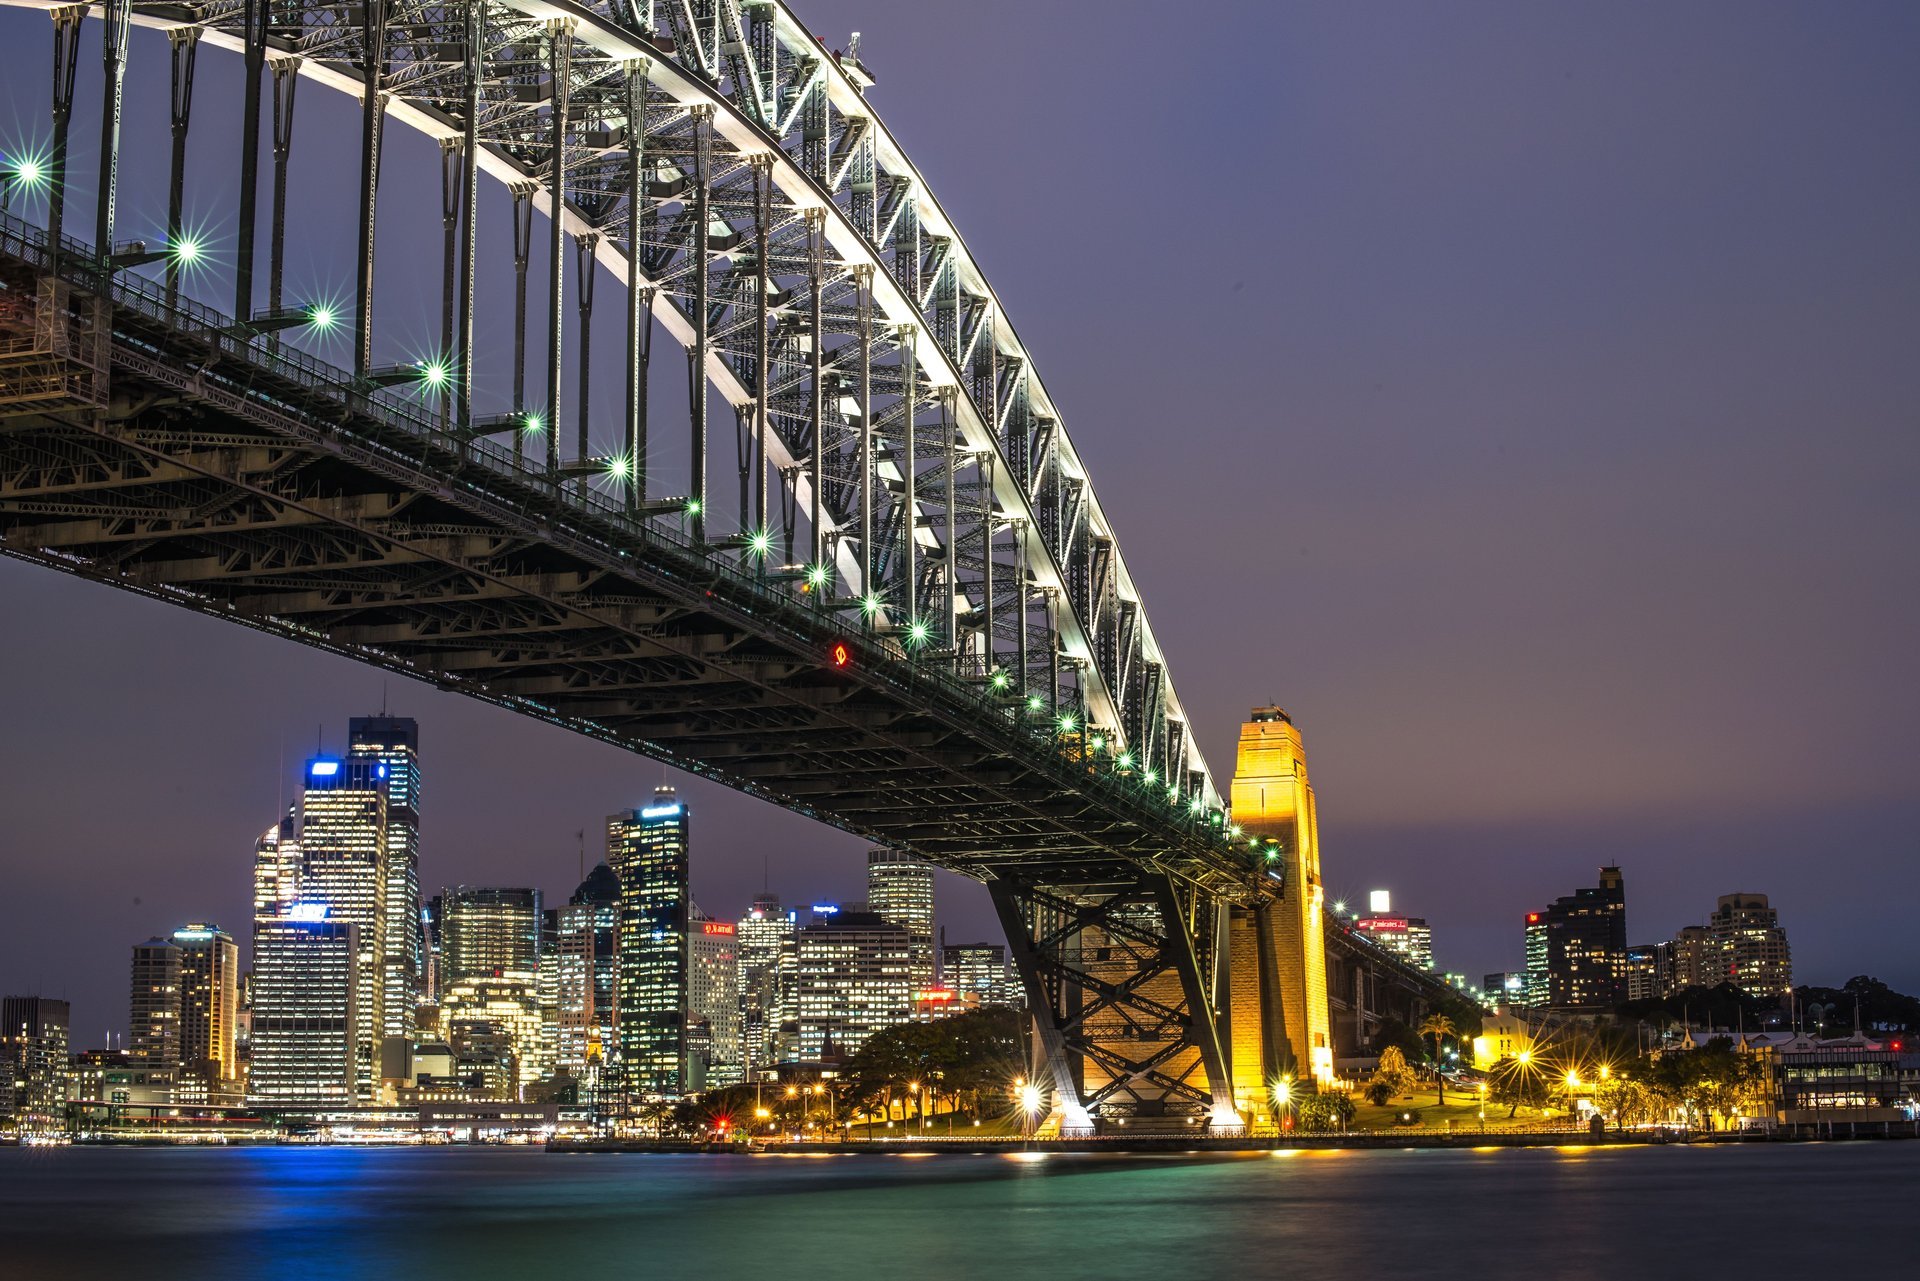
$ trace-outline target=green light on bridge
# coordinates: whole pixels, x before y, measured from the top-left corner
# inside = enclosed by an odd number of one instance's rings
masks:
[[[771,537],[769,532],[762,530],[751,535],[748,544],[750,552],[756,556],[765,557],[770,551],[772,543]]]
[[[995,670],[990,679],[990,684],[994,690],[1006,690],[1010,684],[1010,679],[1006,672]]]

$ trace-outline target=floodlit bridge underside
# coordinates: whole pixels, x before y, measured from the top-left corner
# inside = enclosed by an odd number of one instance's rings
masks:
[[[1284,893],[1264,851],[1232,830],[1079,453],[994,293],[923,179],[870,108],[857,52],[830,52],[781,4],[726,0],[319,4],[296,0],[49,7],[53,23],[52,143],[31,175],[15,161],[0,267],[0,551],[352,657],[612,742],[988,882],[1019,961],[1067,1112],[1203,1114],[1229,1101],[1222,940],[1227,909]],[[359,284],[337,319],[353,331],[354,367],[334,370],[300,351],[301,328],[323,318],[282,296],[284,205],[300,82],[353,95],[362,115],[358,233],[341,233]],[[382,137],[393,123],[439,140],[445,252],[441,350],[416,366],[381,366],[373,294]],[[181,194],[199,46],[243,58],[245,103],[213,115],[242,175],[234,301],[224,314],[190,300]],[[122,78],[127,57],[171,57],[174,151],[167,240],[158,251],[114,237]],[[46,236],[72,222],[66,156],[82,31],[102,34],[101,150],[90,241]],[[624,420],[589,422],[587,344],[562,348],[566,305],[589,325],[596,273],[622,287]],[[475,350],[475,276],[496,270],[519,279],[511,405],[476,405],[472,370],[507,354]],[[477,262],[478,181],[502,181],[513,195],[513,261]],[[687,419],[648,422],[656,331],[686,353]],[[261,150],[273,164],[265,291],[254,283]],[[551,279],[530,334],[524,272],[538,252]],[[665,428],[687,433],[683,475],[654,464]],[[168,46],[127,37],[136,26],[165,29]]]

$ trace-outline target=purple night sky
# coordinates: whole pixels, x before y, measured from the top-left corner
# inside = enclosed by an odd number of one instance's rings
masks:
[[[1910,3],[1305,3],[904,5],[867,0],[795,0],[800,15],[838,44],[859,28],[877,107],[959,224],[1068,417],[1220,783],[1247,707],[1276,700],[1303,726],[1320,801],[1325,874],[1336,898],[1383,886],[1434,927],[1440,966],[1471,975],[1521,964],[1521,915],[1619,861],[1628,882],[1631,942],[1659,940],[1734,890],[1769,893],[1791,935],[1800,980],[1836,984],[1859,972],[1920,990],[1910,919],[1920,898],[1920,678],[1920,8]],[[562,898],[576,880],[578,828],[597,857],[603,817],[671,779],[657,764],[293,645],[8,561],[1,562],[0,989],[72,998],[79,1046],[125,1026],[128,946],[197,918],[247,936],[250,854],[317,738],[340,747],[347,717],[389,706],[422,721],[426,772],[422,884],[532,882]],[[788,902],[862,895],[858,841],[694,781],[696,898],[711,913],[737,914],[766,878]],[[312,298],[349,282],[357,106],[310,84],[301,91],[289,292]],[[438,326],[438,184],[432,147],[394,130],[382,192],[382,360],[417,355]],[[231,249],[238,60],[210,49],[201,60],[188,204]],[[165,201],[165,40],[134,35],[123,233],[158,230]],[[45,137],[49,24],[44,14],[0,11],[0,145]],[[504,197],[482,205],[484,350],[503,351],[511,326]],[[80,72],[70,230],[90,230],[99,28],[89,25]],[[611,437],[620,346],[616,283],[603,280],[594,356]],[[952,940],[994,933],[981,889],[944,877],[941,915]],[[670,361],[657,422],[685,396]]]

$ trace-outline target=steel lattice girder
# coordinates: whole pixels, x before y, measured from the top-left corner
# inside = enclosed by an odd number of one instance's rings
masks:
[[[565,175],[564,232],[587,240],[600,264],[624,276],[627,231],[641,247],[641,282],[658,322],[684,347],[704,320],[707,375],[724,403],[753,416],[765,395],[767,459],[786,480],[790,510],[809,511],[819,485],[824,542],[842,581],[861,592],[863,558],[893,611],[956,600],[947,644],[981,666],[1006,665],[1021,632],[1061,651],[1067,702],[1144,764],[1214,805],[1219,799],[1164,675],[1164,663],[1072,440],[990,286],[927,184],[864,99],[865,69],[822,45],[784,5],[723,0],[429,4],[390,0],[377,7],[275,0],[266,7],[265,58],[345,93],[361,95],[370,51],[380,53],[385,116],[454,146],[465,134],[470,22],[480,33],[474,128],[480,170],[499,180],[530,185],[535,206],[551,211],[554,172]],[[214,46],[242,49],[250,0],[222,0],[187,11],[170,4],[135,4],[138,25],[193,30]],[[626,80],[640,70],[644,128],[631,138]],[[646,167],[638,206],[631,200],[630,141]],[[861,545],[860,493],[871,494],[872,546]],[[367,48],[365,14],[386,15],[379,49]],[[566,84],[555,84],[550,45],[566,42]],[[553,114],[564,102],[567,127],[558,157],[551,146]],[[692,225],[693,194],[704,196],[709,219],[702,235]],[[819,333],[808,316],[810,282],[819,284]],[[920,448],[906,468],[906,425],[913,420]],[[858,404],[862,368],[874,412],[865,419]],[[769,290],[758,296],[762,240]]]

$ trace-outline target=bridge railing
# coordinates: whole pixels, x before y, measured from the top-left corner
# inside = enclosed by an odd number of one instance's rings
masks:
[[[504,505],[523,519],[563,524],[565,534],[623,561],[648,548],[671,547],[688,586],[725,586],[734,600],[752,607],[763,622],[782,622],[791,638],[804,646],[838,634],[887,662],[866,664],[861,676],[911,698],[935,693],[949,708],[1005,735],[1010,749],[1034,751],[1070,773],[1075,789],[1095,796],[1151,831],[1172,832],[1189,853],[1206,853],[1213,867],[1245,883],[1254,875],[1251,855],[1230,842],[1218,812],[1192,811],[1189,802],[1104,755],[1084,723],[1064,730],[1056,717],[1067,703],[1032,709],[996,690],[983,663],[963,669],[949,659],[924,660],[898,635],[867,623],[848,628],[843,613],[858,604],[818,592],[782,591],[779,579],[731,562],[717,545],[700,542],[671,515],[637,513],[582,480],[559,478],[492,441],[452,431],[443,411],[418,394],[374,386],[287,343],[260,344],[261,333],[189,297],[169,298],[162,282],[104,266],[88,244],[63,235],[56,265],[45,231],[9,214],[0,216],[0,252],[41,271],[52,269],[78,290],[107,294],[118,308],[145,321],[151,332],[115,321],[116,338],[161,357],[178,357],[158,344],[164,338],[184,339],[206,349],[199,373],[306,422],[317,432],[336,433],[347,415],[379,425],[380,436],[355,432],[356,441],[388,451],[396,463],[463,486],[489,504]],[[507,484],[480,486],[460,473],[474,466]],[[336,412],[316,416],[314,398]]]

